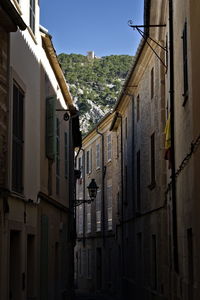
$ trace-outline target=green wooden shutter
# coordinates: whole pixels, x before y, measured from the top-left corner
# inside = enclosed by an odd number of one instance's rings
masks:
[[[56,98],[54,97],[50,97],[46,98],[46,156],[50,159],[54,160],[55,159],[56,145],[56,136],[55,117],[55,112]]]
[[[48,300],[48,222],[48,216],[44,215],[42,215],[41,218],[41,229],[40,248],[40,295],[42,300]]]

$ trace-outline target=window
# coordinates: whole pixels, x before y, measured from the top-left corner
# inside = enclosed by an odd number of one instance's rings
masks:
[[[125,138],[127,139],[128,134],[128,130],[127,117],[125,119]]]
[[[151,184],[149,186],[150,189],[153,189],[154,188],[156,184],[155,175],[155,134],[154,132],[151,136],[151,147],[150,151],[151,159],[150,157],[151,161]]]
[[[24,93],[20,87],[15,83],[13,85],[13,118],[12,139],[12,189],[17,192],[22,193],[23,191],[23,146],[24,142],[23,140],[24,136],[23,131],[24,109]]]
[[[97,191],[96,204],[96,231],[99,232],[101,231],[101,191],[99,190]]]
[[[152,68],[151,71],[151,100],[154,96],[154,68]]]
[[[93,158],[92,151],[92,147],[90,150],[90,158],[89,171],[91,174],[92,170],[92,164]]]
[[[140,232],[138,233],[137,234],[137,256],[136,256],[140,262],[141,264],[142,254],[142,249],[143,251],[142,244],[142,233]]]
[[[157,288],[157,250],[156,239],[156,235],[153,234],[152,237],[152,263],[151,267],[152,271],[151,273],[152,283],[152,287],[155,291]]]
[[[110,161],[112,156],[112,146],[111,135],[110,133],[107,137],[107,160]]]
[[[81,234],[83,233],[83,206],[82,204],[78,206],[78,233]]]
[[[100,168],[100,144],[96,144],[96,168]]]
[[[117,150],[116,148],[117,152],[117,158],[119,158],[119,136],[117,135],[116,140],[116,144]]]
[[[58,117],[56,120],[56,194],[59,195],[60,191],[60,123]]]
[[[87,249],[87,277],[90,278],[92,277],[92,249]]]
[[[137,154],[137,211],[140,211],[141,207],[141,196],[140,192],[141,194],[140,185],[140,151],[138,151]]]
[[[120,194],[118,190],[117,195],[117,214],[119,217],[120,213]]]
[[[79,254],[78,257],[78,261],[79,265],[78,268],[80,278],[82,275],[82,252],[80,248],[78,254]]]
[[[108,186],[107,187],[107,210],[108,226],[108,230],[112,230],[112,186],[110,185]]]
[[[187,46],[187,23],[185,23],[183,33],[182,40],[183,38],[183,80],[184,88],[183,90],[184,104],[188,97],[188,63]]]
[[[140,97],[138,94],[137,99],[137,123],[139,121],[140,117]]]
[[[82,177],[83,165],[83,161],[82,163],[83,159],[83,156],[82,156],[78,158],[78,169],[80,172],[80,178],[79,183],[82,183],[82,179],[83,175]]]
[[[30,21],[29,19],[30,24],[30,28],[31,28],[33,33],[35,34],[35,0],[30,0]]]
[[[127,205],[128,205],[128,172],[127,165],[125,165],[124,170],[124,204]]]
[[[92,169],[92,149],[91,149],[87,151],[86,154],[86,174],[87,174],[91,173]]]
[[[168,49],[168,37],[166,34],[166,44],[165,48],[166,48],[165,54],[165,58],[166,72],[167,74],[168,68],[168,52],[169,54]]]
[[[86,174],[89,174],[89,151],[87,151],[86,154]]]
[[[87,204],[87,233],[91,233],[91,204]]]
[[[55,107],[56,101],[55,97],[50,97],[46,98],[46,155],[49,159],[54,160],[55,158],[55,151],[56,153],[55,144],[56,137],[55,134]]]
[[[65,132],[64,135],[64,149],[65,161],[65,165],[64,163],[65,167],[65,178],[69,177],[68,176],[68,141],[67,132]]]
[[[189,228],[187,231],[187,247],[188,257],[187,261],[188,279],[188,299],[193,299],[193,292],[194,274],[194,267],[193,250],[193,237],[192,228]]]

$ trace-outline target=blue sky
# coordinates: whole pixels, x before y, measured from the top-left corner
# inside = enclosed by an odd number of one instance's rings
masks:
[[[88,51],[94,51],[96,55],[100,57],[115,54],[123,54],[134,55],[140,40],[140,37],[137,31],[133,31],[127,24],[128,20],[133,20],[135,24],[143,24],[143,0],[103,0],[99,1],[93,0],[58,0],[54,1],[44,0],[40,0],[41,13],[40,20],[41,25],[48,29],[50,34],[53,36],[53,41],[57,54],[64,52],[69,54],[74,53],[86,55]]]

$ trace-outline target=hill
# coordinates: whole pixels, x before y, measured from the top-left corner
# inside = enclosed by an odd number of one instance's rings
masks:
[[[66,80],[69,85],[71,94],[74,98],[76,104],[79,108],[80,114],[81,125],[83,133],[87,132],[112,108],[116,101],[127,74],[131,66],[133,60],[133,56],[123,55],[114,55],[97,58],[93,58],[79,54],[67,54],[63,53],[58,56],[58,58],[65,76]]]

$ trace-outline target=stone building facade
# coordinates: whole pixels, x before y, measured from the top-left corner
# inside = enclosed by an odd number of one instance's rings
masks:
[[[104,291],[111,293],[117,290],[118,285],[120,284],[118,271],[119,251],[117,236],[117,228],[119,220],[117,201],[118,186],[116,184],[118,177],[114,178],[113,174],[118,174],[115,170],[119,156],[116,151],[116,137],[115,133],[111,132],[110,128],[112,120],[112,114],[107,114],[93,130],[84,137],[82,147],[76,159],[76,168],[82,171],[79,179],[77,179],[76,190],[76,199],[89,199],[87,187],[93,177],[96,181],[98,188],[97,196],[94,202],[90,204],[85,203],[81,204],[76,207],[76,218],[77,240],[75,251],[75,274],[76,286],[80,289],[89,290],[98,293]]]
[[[115,115],[112,126],[112,130],[118,130],[117,120],[121,117],[123,130],[130,129],[127,151],[124,140],[122,163],[123,177],[122,202],[127,201],[122,209],[124,223],[122,227],[124,251],[123,269],[124,289],[130,298],[134,296],[138,299],[199,299],[198,244],[198,218],[199,186],[196,180],[199,168],[199,122],[196,117],[199,111],[197,96],[198,85],[196,81],[198,72],[196,52],[199,47],[198,39],[195,34],[198,26],[199,5],[193,2],[185,1],[145,1],[145,25],[159,25],[154,27],[147,26],[145,30],[146,37],[151,37],[141,42],[135,60],[115,109]],[[124,191],[129,190],[128,179],[132,173],[131,184],[133,191],[128,191],[128,202]],[[167,133],[167,123],[171,126],[171,137]],[[133,203],[132,216],[130,212],[129,203]],[[127,115],[131,110],[133,106],[131,120]],[[166,138],[169,138],[169,148],[166,148]],[[130,150],[134,159],[127,155]]]
[[[115,229],[115,236],[112,241],[112,251],[106,246],[101,250],[96,250],[100,247],[97,243],[97,234],[92,236],[89,244],[87,233],[84,237],[79,231],[76,249],[77,282],[79,287],[89,287],[96,291],[101,290],[113,291],[109,286],[109,258],[111,252],[112,260],[112,269],[115,275],[115,280],[110,280],[116,294],[128,299],[199,299],[199,234],[199,186],[198,182],[200,165],[199,148],[200,144],[199,103],[198,99],[199,89],[199,62],[198,58],[199,48],[198,30],[200,7],[197,1],[174,1],[170,0],[156,1],[145,0],[144,20],[144,37],[139,46],[133,64],[117,102],[112,113],[109,130],[112,134],[112,166],[110,175],[107,165],[97,177],[95,167],[91,169],[91,173],[100,185],[99,178],[108,171],[112,180],[112,198],[114,210],[112,218],[116,218]],[[87,245],[96,245],[91,255],[92,275],[86,284],[84,274],[80,275],[82,252],[87,249]],[[94,129],[83,141],[83,149],[87,151],[98,136]],[[77,221],[77,229],[86,217],[86,210],[78,208]],[[95,204],[92,204],[91,215],[91,226],[95,229],[95,219],[99,217],[95,210]],[[105,240],[108,244],[109,237],[105,235]],[[107,269],[103,269],[106,261]],[[93,283],[93,280],[102,284]],[[102,265],[97,264],[102,260]],[[106,217],[106,207],[104,213]]]
[[[5,135],[7,147],[3,162],[6,162],[6,175],[1,173],[0,230],[0,299],[71,299],[73,292],[73,262],[73,251],[75,234],[74,229],[73,203],[74,197],[74,167],[73,163],[74,147],[81,146],[81,138],[79,128],[78,113],[75,107],[55,52],[50,35],[47,30],[39,26],[39,1],[12,1],[16,14],[20,16],[21,23],[16,23],[20,29],[27,26],[25,32],[16,28],[17,32],[5,35],[5,42],[10,40],[10,44],[2,43],[1,62],[4,68],[5,79],[1,78],[1,109],[4,109],[4,117],[1,113],[1,140]],[[2,98],[2,85],[6,93]],[[7,25],[8,20],[3,19]]]

